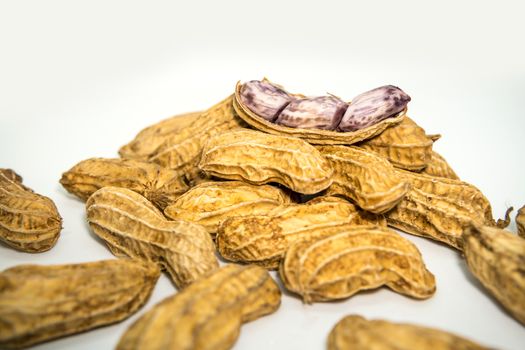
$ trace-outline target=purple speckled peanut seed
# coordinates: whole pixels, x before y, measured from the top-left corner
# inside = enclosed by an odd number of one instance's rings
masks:
[[[273,122],[284,108],[292,101],[293,97],[286,92],[268,82],[254,80],[243,84],[240,95],[241,101],[246,107],[259,116],[269,121]]]
[[[338,127],[339,131],[355,131],[375,124],[404,110],[411,99],[406,93],[397,87],[391,85],[387,85],[368,91],[357,96],[353,99],[342,119]]]
[[[333,96],[322,96],[320,97],[297,99],[291,102],[281,113],[278,117],[275,123],[281,125],[295,128],[314,129],[334,130],[339,124],[343,115],[348,107],[347,103]]]

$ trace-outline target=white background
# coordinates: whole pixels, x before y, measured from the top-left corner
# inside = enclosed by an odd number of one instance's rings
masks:
[[[54,200],[65,222],[58,244],[49,252],[29,255],[0,246],[0,269],[23,263],[71,263],[113,258],[103,244],[96,240],[86,224],[83,203],[67,193],[58,182],[62,172],[88,157],[116,157],[118,148],[132,139],[139,130],[171,115],[205,109],[231,93],[237,80],[257,79],[266,76],[293,91],[311,95],[330,92],[349,100],[358,93],[385,84],[396,84],[410,94],[409,115],[429,132],[444,135],[435,145],[462,178],[478,187],[490,199],[496,217],[500,217],[508,206],[519,207],[525,203],[525,138],[525,63],[523,8],[519,1],[482,2],[478,1],[378,1],[358,2],[256,1],[177,2],[161,1],[0,1],[0,167],[13,168],[24,177],[25,184]],[[470,275],[462,258],[452,249],[422,238],[405,235],[418,246],[437,281],[437,294],[425,301],[416,301],[385,289],[363,293],[341,302],[303,305],[298,298],[285,294],[278,312],[243,326],[235,349],[323,349],[329,329],[343,316],[352,313],[437,327],[463,335],[486,345],[506,349],[521,349],[525,343],[525,328],[509,316]],[[127,326],[157,302],[176,291],[165,275],[161,277],[147,306],[122,323],[40,345],[34,349],[112,349]]]

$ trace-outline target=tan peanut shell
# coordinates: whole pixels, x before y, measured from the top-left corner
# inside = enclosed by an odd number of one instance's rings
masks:
[[[73,194],[85,201],[94,192],[103,187],[110,186],[127,188],[136,192],[142,195],[159,207],[163,208],[188,190],[188,186],[184,181],[182,176],[175,170],[164,168],[156,164],[142,161],[123,159],[91,158],[79,163],[63,174],[60,182],[68,192]]]
[[[202,157],[198,167],[209,174],[221,178],[236,180],[240,180],[257,185],[265,184],[271,182],[277,182],[296,192],[304,194],[314,194],[327,188],[332,182],[332,169],[329,164],[313,146],[298,138],[271,135],[256,131],[244,129],[222,133],[209,139],[202,153]]]
[[[462,181],[397,170],[399,174],[411,183],[412,188],[395,208],[385,214],[388,225],[408,233],[433,239],[447,244],[457,249],[461,249],[463,228],[472,220],[478,220],[488,225],[494,225],[506,226],[501,222],[496,223],[493,218],[490,204],[486,197],[474,186]]]
[[[525,325],[525,274],[523,270],[525,263],[525,240],[505,230],[484,225],[478,222],[473,222],[465,230],[463,237],[464,254],[468,268],[481,283],[503,306],[515,319]]]
[[[373,153],[354,146],[319,146],[317,147],[323,156],[327,159],[334,170],[332,185],[328,188],[327,193],[333,195],[341,195],[350,199],[363,209],[378,214],[386,212],[395,206],[404,196],[408,191],[410,187],[409,183],[395,172],[394,167],[385,159]]]
[[[190,181],[201,176],[197,167],[201,156],[201,152],[204,144],[210,137],[228,130],[244,126],[244,122],[236,116],[232,106],[233,95],[215,105],[200,115],[192,124],[172,135],[149,156],[148,161],[156,163],[164,167],[174,169],[186,175]]]
[[[523,238],[525,238],[525,205],[518,210],[518,212],[516,218],[516,224],[519,237],[520,236]]]
[[[0,349],[15,349],[27,347],[38,343],[120,321],[135,313],[147,300],[160,274],[159,269],[153,264],[126,259],[115,259],[88,263],[44,266],[38,265],[21,265],[10,268],[0,273]]]
[[[167,298],[137,320],[122,336],[117,346],[117,350],[147,349],[152,350],[215,350],[230,349],[238,338],[241,324],[258,318],[276,311],[280,304],[281,294],[277,285],[265,269],[255,266],[227,265],[195,282],[182,291],[171,297]]]
[[[268,185],[257,186],[238,181],[217,181],[215,182],[206,182],[194,187],[174,201],[164,210],[165,215],[172,219],[177,219],[189,221],[197,223],[205,227],[209,233],[214,234],[216,233],[221,222],[227,218],[233,216],[256,215],[262,215],[281,205],[289,203],[291,199],[283,191],[275,187]]]
[[[293,204],[275,209],[275,211],[266,215],[235,217],[229,218],[222,223],[216,238],[217,247],[220,254],[227,260],[257,264],[269,269],[276,269],[290,244],[299,240],[339,232],[341,225],[349,224],[385,224],[383,218],[360,210],[352,204],[340,198],[325,197],[305,204]]]
[[[421,173],[432,176],[442,177],[459,180],[459,178],[451,167],[441,155],[432,150],[430,160],[426,166]]]
[[[280,266],[280,275],[286,288],[302,296],[305,302],[326,301],[347,298],[363,290],[375,289],[384,285],[399,293],[420,299],[430,298],[436,290],[434,275],[426,269],[420,253],[415,245],[390,229],[380,226],[361,226],[347,224],[340,226],[338,231],[294,242],[288,248]]]
[[[119,149],[119,155],[123,158],[128,159],[145,160],[161,145],[170,137],[179,132],[185,128],[190,126],[202,113],[201,111],[177,115],[169,118],[147,127],[139,132],[133,140]]]
[[[401,122],[386,129],[378,135],[362,142],[357,145],[368,151],[374,152],[387,159],[396,167],[408,170],[418,171],[426,167],[430,160],[431,156],[433,141],[430,137],[426,135],[425,130],[418,125],[409,117],[405,117]]]
[[[368,350],[372,349],[393,350],[489,350],[487,348],[455,334],[447,332],[442,330],[404,323],[398,323],[382,320],[368,320],[358,315],[349,315],[340,320],[331,331],[328,337],[328,350]]]
[[[22,178],[11,169],[0,169],[0,241],[15,249],[26,252],[34,253],[46,251],[52,248],[59,237],[62,226],[62,220],[54,203],[50,198],[36,193],[22,184]]]
[[[238,82],[235,89],[235,97],[233,101],[233,106],[239,117],[252,127],[256,129],[272,135],[289,136],[303,139],[309,143],[314,144],[344,144],[348,145],[356,143],[375,136],[379,134],[389,127],[401,122],[405,116],[406,110],[402,111],[393,117],[385,119],[371,126],[352,132],[344,132],[316,129],[311,129],[295,128],[279,125],[266,120],[254,113],[244,105],[240,97],[242,84]]]
[[[168,221],[156,207],[139,194],[130,190],[116,187],[104,187],[93,194],[86,203],[88,221],[95,234],[104,240],[111,252],[118,257],[128,257],[155,262],[169,273],[176,286],[180,288],[190,284],[204,274],[217,268],[218,264],[215,254],[215,247],[210,236],[202,226],[181,220],[173,221]]]

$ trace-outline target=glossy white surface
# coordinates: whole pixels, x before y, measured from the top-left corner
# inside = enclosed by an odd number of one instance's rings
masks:
[[[140,129],[174,114],[205,109],[233,92],[236,81],[267,77],[292,91],[313,95],[329,92],[347,99],[376,86],[394,83],[412,96],[408,114],[430,134],[443,134],[435,146],[463,179],[477,186],[492,203],[495,217],[500,217],[508,206],[519,207],[525,203],[525,137],[525,65],[523,7],[518,1],[501,1],[487,6],[474,1],[427,3],[411,1],[361,3],[339,2],[270,1],[254,3],[240,1],[174,4],[169,2],[91,1],[49,1],[0,2],[0,166],[14,168],[31,188],[54,199],[64,220],[64,229],[56,246],[49,252],[38,254],[20,253],[0,245],[0,270],[21,263],[57,264],[113,258],[105,246],[92,235],[85,221],[84,204],[67,193],[58,182],[62,172],[88,157],[116,157],[118,148],[133,138]],[[428,266],[437,278],[437,293],[430,299],[418,302],[385,289],[362,293],[342,302],[305,305],[297,298],[285,293],[278,313],[244,325],[234,349],[323,349],[329,329],[346,314],[357,313],[367,317],[412,322],[449,330],[492,347],[521,350],[525,341],[525,328],[509,316],[469,274],[459,254],[446,246],[421,238],[405,235],[419,247]],[[176,291],[165,275],[161,277],[148,304],[132,317],[122,323],[43,344],[34,349],[112,349],[125,328],[158,301]]]

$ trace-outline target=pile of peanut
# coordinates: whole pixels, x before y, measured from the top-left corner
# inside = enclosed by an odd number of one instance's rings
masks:
[[[118,259],[56,266],[19,265],[0,272],[0,348],[17,349],[124,320],[146,303],[161,271],[165,270],[179,290],[144,314],[122,335],[116,349],[230,349],[238,338],[242,324],[275,312],[280,306],[282,292],[267,270],[277,270],[284,287],[308,304],[348,298],[361,291],[385,287],[413,298],[426,299],[434,295],[437,283],[416,246],[391,228],[445,243],[462,253],[471,272],[516,320],[525,325],[525,274],[521,273],[525,260],[525,207],[519,210],[516,221],[521,237],[503,229],[509,224],[509,209],[504,220],[494,220],[489,200],[474,186],[461,180],[442,157],[431,149],[439,135],[429,135],[405,114],[410,97],[400,89],[389,85],[363,93],[348,103],[334,96],[310,97],[290,93],[266,80],[237,84],[234,94],[205,111],[173,117],[146,128],[120,150],[118,159],[93,158],[81,161],[63,174],[60,182],[67,191],[86,202],[86,216],[91,229]],[[59,237],[62,220],[53,201],[22,185],[22,178],[10,169],[0,169],[0,241],[15,249],[35,253],[51,249]],[[350,315],[338,322],[327,337],[328,349],[367,349],[371,348],[422,349],[485,348],[455,334],[418,325],[402,324]],[[217,254],[230,263],[219,265]]]

